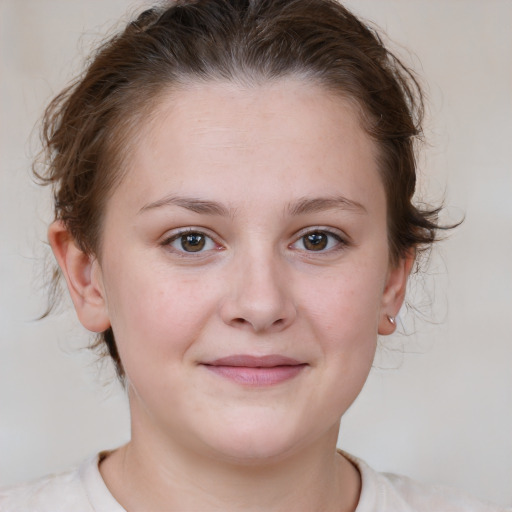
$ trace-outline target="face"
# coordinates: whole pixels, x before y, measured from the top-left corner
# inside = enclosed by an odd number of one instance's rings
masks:
[[[173,93],[159,103],[153,123],[139,137],[129,170],[110,198],[105,213],[100,256],[92,265],[92,279],[100,297],[94,307],[113,328],[128,381],[134,442],[149,437],[218,456],[247,460],[275,457],[336,436],[340,418],[360,392],[372,364],[378,331],[386,332],[386,315],[398,312],[406,279],[405,263],[390,268],[386,226],[386,200],[376,163],[376,146],[361,128],[353,104],[314,86],[290,80],[251,88],[219,83],[198,85]]]

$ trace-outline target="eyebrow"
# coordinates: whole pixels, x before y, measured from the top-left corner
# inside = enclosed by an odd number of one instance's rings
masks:
[[[169,196],[143,206],[139,211],[140,213],[165,206],[171,206],[173,205],[181,207],[199,214],[225,216],[229,216],[230,214],[229,210],[221,204],[217,202],[198,199],[197,198],[174,196]]]
[[[301,198],[295,202],[289,205],[288,211],[290,215],[295,216],[304,214],[313,213],[329,210],[346,210],[353,211],[357,213],[367,213],[366,208],[360,203],[342,196],[333,196],[335,197],[306,198]]]
[[[353,211],[357,213],[367,213],[366,208],[360,203],[342,196],[334,196],[336,197],[301,198],[288,205],[288,215],[295,216],[311,213],[315,213],[328,210],[346,210]],[[191,197],[173,196],[168,196],[144,206],[139,210],[139,214],[147,211],[166,206],[171,206],[175,205],[199,214],[222,216],[231,216],[234,210],[227,208],[220,203]]]

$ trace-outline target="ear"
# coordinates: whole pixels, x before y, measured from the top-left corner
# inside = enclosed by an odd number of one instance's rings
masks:
[[[62,221],[57,220],[50,225],[48,232],[48,239],[56,259],[66,280],[68,289],[72,299],[78,317],[83,326],[92,332],[102,332],[111,326],[108,316],[100,266],[96,258],[83,252],[77,245]]]
[[[385,335],[391,334],[396,330],[395,319],[403,303],[405,296],[407,281],[415,259],[415,255],[414,251],[410,251],[403,257],[399,261],[396,265],[390,267],[386,281],[386,285],[382,297],[378,330],[378,334]]]

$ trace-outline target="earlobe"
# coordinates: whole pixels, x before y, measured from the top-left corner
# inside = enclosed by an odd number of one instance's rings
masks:
[[[79,320],[89,330],[95,332],[104,332],[110,325],[100,267],[96,258],[83,252],[77,245],[62,221],[58,220],[49,225],[48,238],[54,254],[64,276]]]
[[[378,331],[379,335],[388,335],[393,333],[396,328],[396,316],[404,301],[408,278],[415,260],[415,253],[411,251],[401,258],[397,265],[390,268],[382,298]]]

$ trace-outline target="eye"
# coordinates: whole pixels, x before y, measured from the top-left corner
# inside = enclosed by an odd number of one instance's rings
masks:
[[[323,252],[335,249],[345,244],[344,240],[338,234],[323,230],[314,230],[303,235],[291,246],[294,248],[314,252]]]
[[[164,245],[170,246],[178,252],[193,253],[197,253],[215,249],[217,245],[211,237],[202,232],[189,230],[189,231],[179,233],[171,237],[164,242]]]

